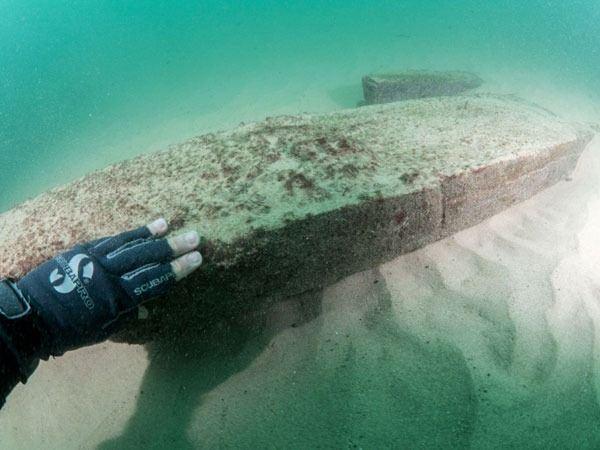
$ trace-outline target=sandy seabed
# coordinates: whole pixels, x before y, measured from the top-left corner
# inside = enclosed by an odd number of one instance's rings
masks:
[[[145,347],[108,343],[74,352],[42,365],[25,388],[19,385],[0,414],[0,441],[5,449],[127,448],[465,448],[523,447],[534,448],[597,448],[600,444],[600,337],[600,141],[598,136],[582,155],[573,177],[471,229],[368,271],[354,275],[326,289],[283,300],[247,321],[253,325],[215,331],[211,336],[183,343],[176,349],[151,344]]]

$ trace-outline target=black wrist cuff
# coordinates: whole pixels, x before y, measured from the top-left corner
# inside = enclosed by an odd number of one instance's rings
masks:
[[[30,305],[16,286],[10,279],[4,279],[0,281],[0,315],[2,315],[8,319],[17,319],[23,317],[31,311],[31,307]]]
[[[36,324],[36,318],[30,304],[13,282],[7,279],[0,279],[0,338],[16,360],[21,377],[21,381],[25,382],[38,365],[40,358],[48,359],[42,353],[42,335],[39,328]]]

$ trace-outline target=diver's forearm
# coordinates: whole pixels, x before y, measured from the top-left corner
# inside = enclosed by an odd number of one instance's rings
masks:
[[[29,306],[22,301],[14,290],[14,284],[8,280],[0,280],[0,407],[3,405],[7,396],[18,382],[25,382],[38,365],[40,356],[37,350],[40,346],[43,334],[37,329],[34,316],[29,312]]]

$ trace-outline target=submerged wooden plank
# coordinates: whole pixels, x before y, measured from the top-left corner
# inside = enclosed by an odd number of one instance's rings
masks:
[[[396,73],[366,75],[362,80],[364,98],[367,105],[374,104],[381,104],[398,101],[430,97],[458,95],[481,86],[483,80],[476,75],[468,72],[454,71],[441,72],[429,71],[408,71]]]
[[[176,336],[232,309],[243,309],[272,295],[290,295],[331,283],[347,275],[411,251],[477,223],[559,181],[571,171],[592,134],[518,99],[488,95],[435,98],[354,109],[326,115],[283,116],[221,132],[197,137],[162,152],[141,156],[90,174],[67,185],[51,190],[0,215],[0,275],[19,277],[38,264],[79,241],[88,240],[142,224],[164,215],[175,229],[197,229],[205,238],[206,266],[170,294],[168,300],[151,303],[150,318],[132,325],[127,340],[144,339],[156,332]]]

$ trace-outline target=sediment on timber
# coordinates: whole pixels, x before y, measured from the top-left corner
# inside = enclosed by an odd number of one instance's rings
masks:
[[[458,95],[477,88],[482,85],[483,80],[476,75],[468,72],[454,71],[441,72],[429,71],[409,71],[405,72],[382,74],[375,74],[364,76],[362,80],[364,99],[366,105],[381,104],[398,101],[430,97]]]
[[[291,295],[331,283],[345,276],[383,262],[478,223],[505,208],[530,197],[568,175],[593,134],[589,129],[567,123],[542,109],[515,98],[489,95],[474,95],[426,99],[366,107],[322,115],[282,116],[223,132],[199,136],[165,150],[119,163],[47,192],[0,215],[0,275],[19,277],[40,263],[79,242],[119,232],[164,215],[174,230],[197,229],[204,237],[205,266],[181,284],[165,299],[149,303],[149,318],[133,322],[120,339],[139,342],[157,335],[179,339],[187,333],[199,332],[214,318],[235,314],[273,297]]]

